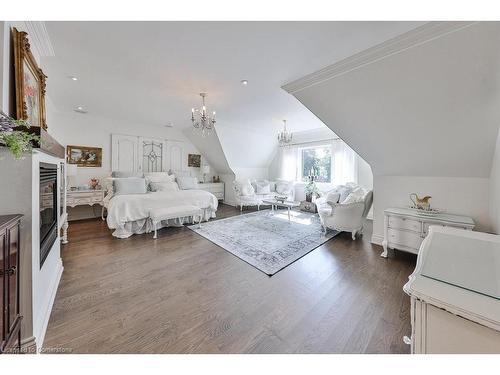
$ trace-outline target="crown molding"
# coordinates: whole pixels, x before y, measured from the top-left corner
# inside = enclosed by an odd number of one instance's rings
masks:
[[[282,86],[282,89],[292,94],[307,88],[350,72],[406,50],[468,27],[477,22],[448,22],[440,21],[438,22],[429,22],[419,27],[402,34],[337,62],[320,70],[288,83]]]
[[[35,50],[36,55],[40,57],[51,57],[56,56],[48,33],[44,21],[24,21],[23,23],[25,31],[27,32],[31,47]]]

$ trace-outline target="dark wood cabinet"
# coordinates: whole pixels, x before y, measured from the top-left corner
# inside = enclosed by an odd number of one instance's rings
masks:
[[[22,215],[6,215],[0,217],[0,274],[1,298],[0,305],[1,309],[0,320],[0,353],[8,353],[19,352],[20,348],[20,331],[22,316],[20,315],[19,296],[19,292],[20,270],[19,266],[20,250],[20,222]]]

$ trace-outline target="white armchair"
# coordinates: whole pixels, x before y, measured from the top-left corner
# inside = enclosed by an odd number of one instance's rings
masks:
[[[356,240],[356,234],[362,234],[364,221],[371,207],[373,200],[373,192],[369,191],[365,196],[363,201],[359,202],[345,204],[339,203],[329,204],[331,203],[326,202],[326,198],[320,198],[316,200],[317,206],[322,225],[325,232],[329,229],[340,231],[352,232],[352,239]]]

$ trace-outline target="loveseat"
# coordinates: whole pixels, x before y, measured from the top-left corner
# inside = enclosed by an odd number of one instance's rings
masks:
[[[240,210],[242,211],[244,206],[257,206],[258,210],[262,204],[265,199],[272,199],[277,195],[283,195],[287,196],[287,200],[292,201],[294,200],[295,192],[294,181],[278,180],[274,181],[262,180],[244,180],[242,181],[233,181],[233,187],[237,206],[240,206]]]

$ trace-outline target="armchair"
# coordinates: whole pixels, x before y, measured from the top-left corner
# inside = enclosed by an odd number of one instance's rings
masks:
[[[233,188],[235,196],[235,201],[237,206],[240,206],[240,213],[243,209],[243,206],[257,206],[258,210],[260,210],[260,205],[262,202],[261,198],[257,196],[254,192],[251,194],[244,194],[247,193],[242,185],[246,185],[238,181],[233,181]]]
[[[328,228],[339,231],[346,231],[352,233],[352,239],[356,240],[356,234],[362,234],[364,221],[371,207],[373,200],[373,192],[369,191],[364,197],[363,201],[345,204],[339,203],[329,204],[324,197],[316,200],[319,214],[324,231],[326,232]]]

